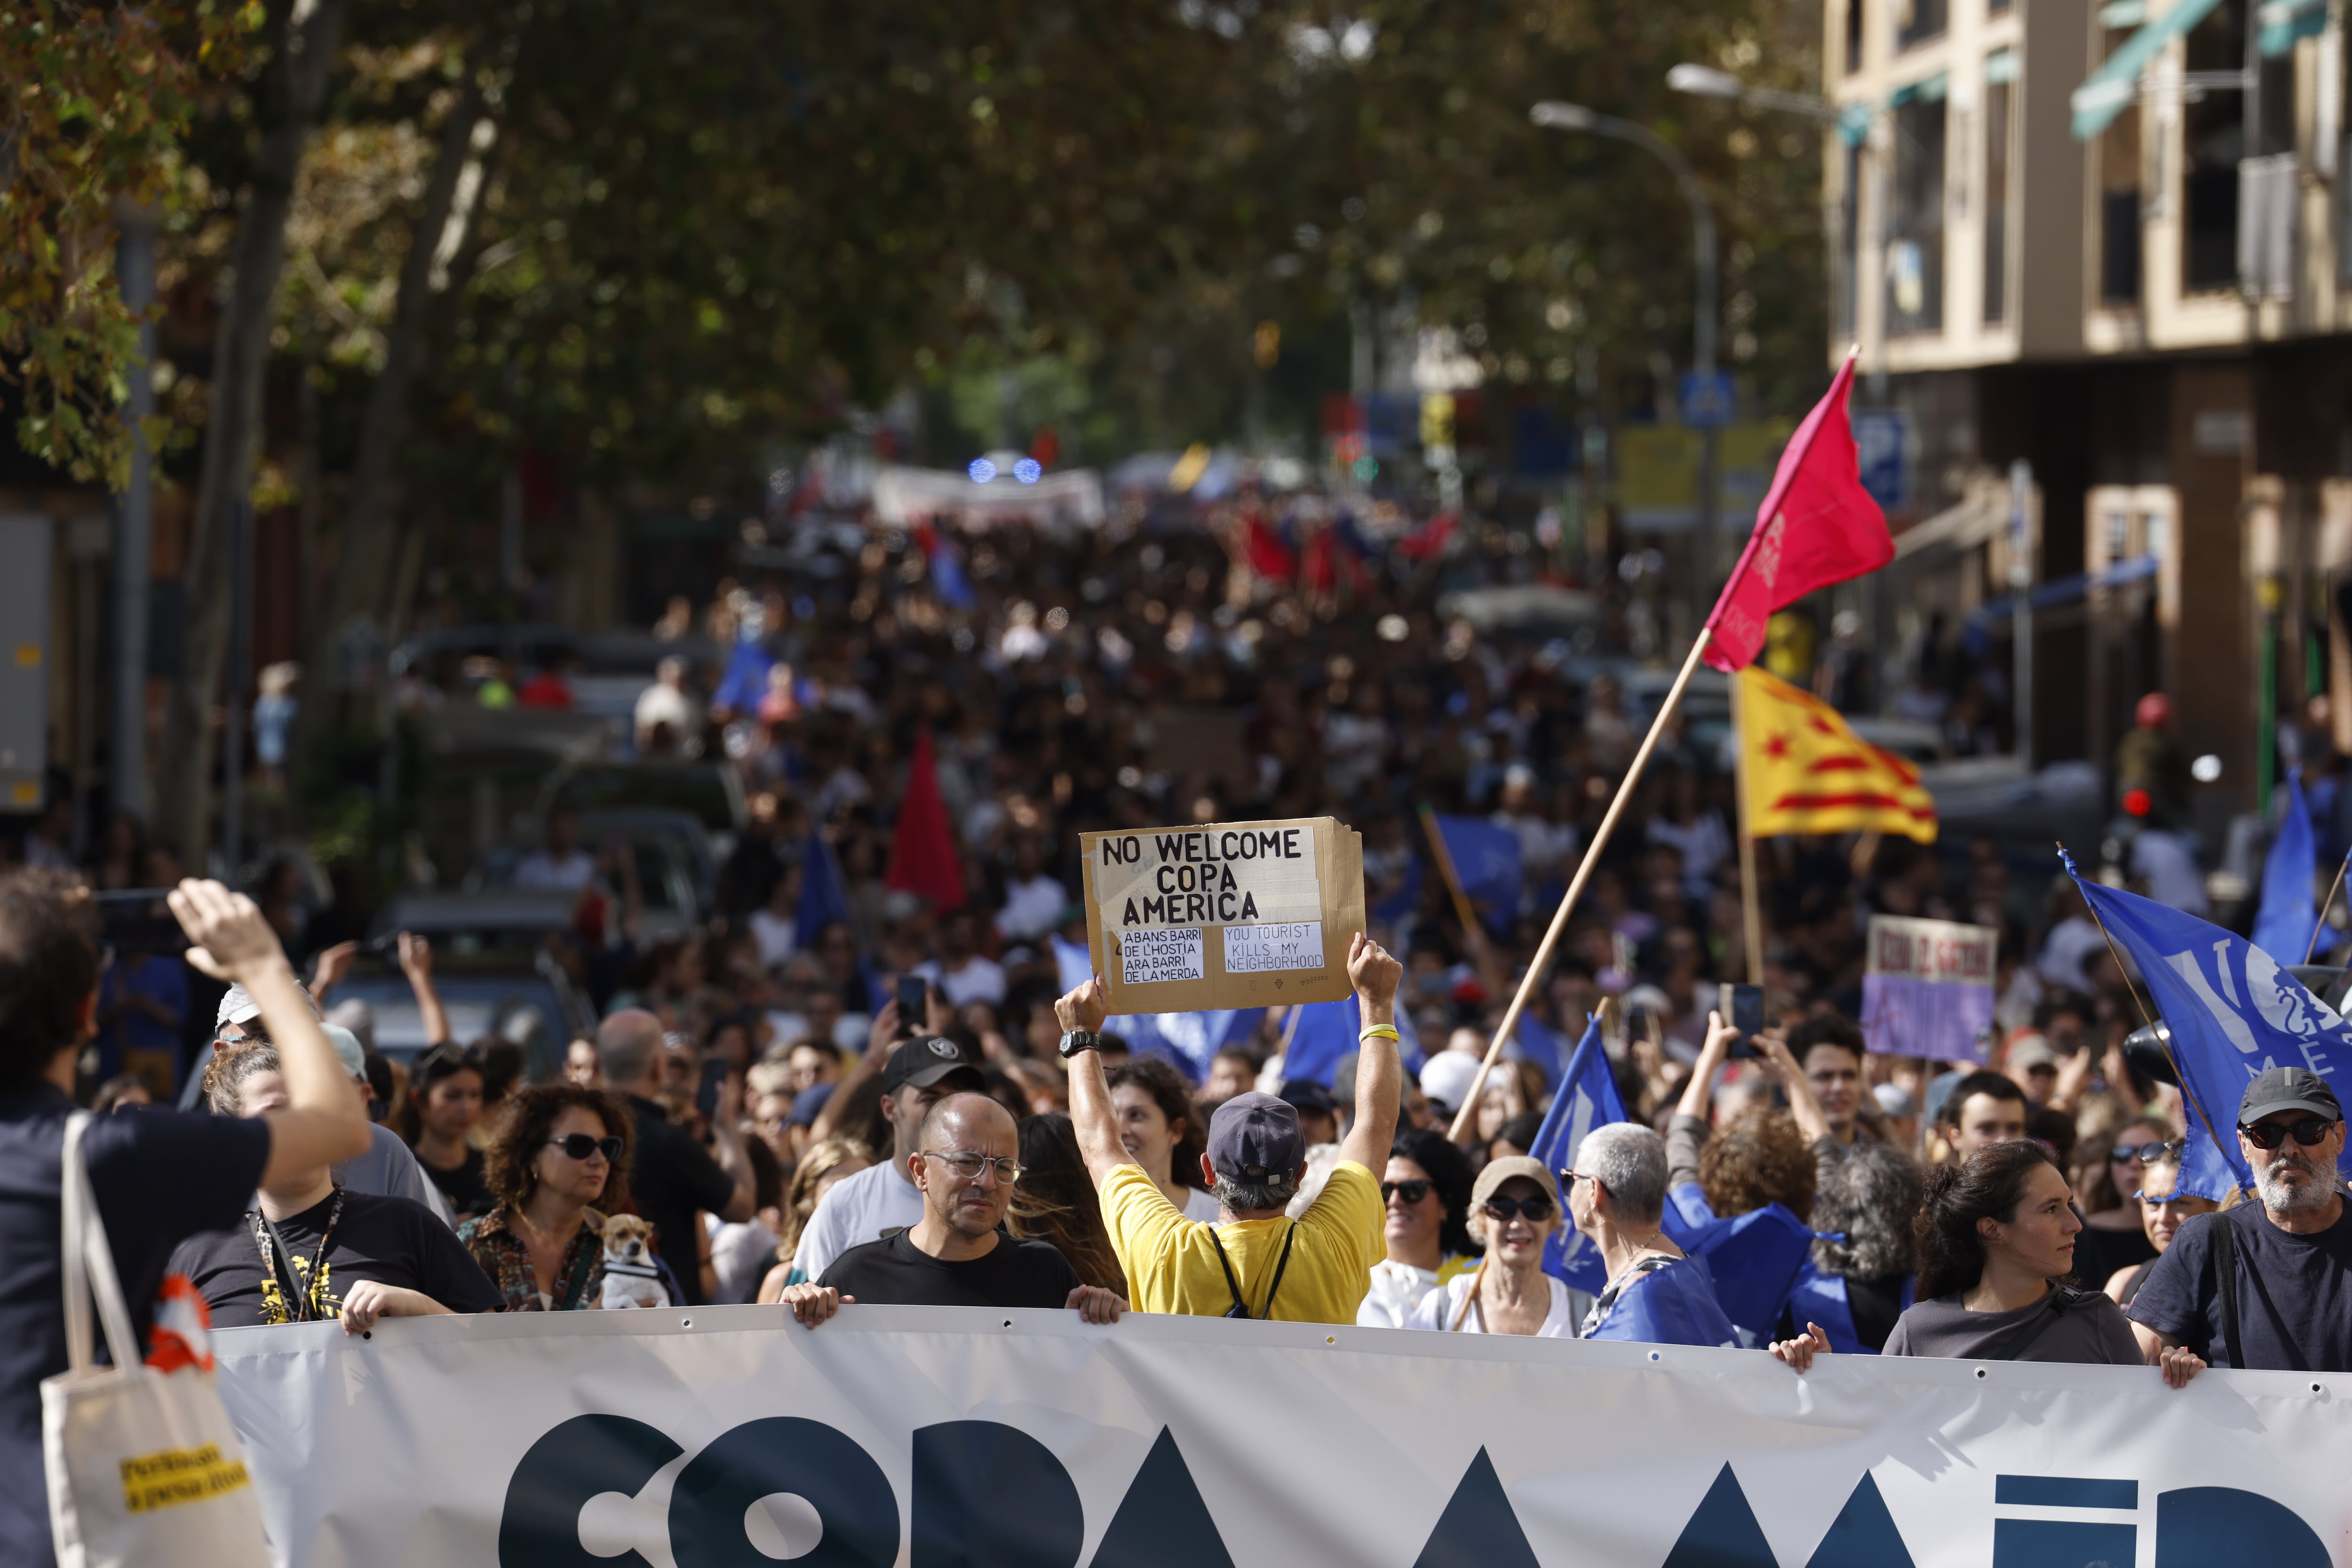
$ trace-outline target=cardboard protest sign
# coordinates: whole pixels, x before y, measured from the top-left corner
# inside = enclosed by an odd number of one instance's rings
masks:
[[[1989,928],[1939,921],[1874,915],[1869,921],[1862,1025],[1867,1048],[1874,1052],[1973,1063],[1982,1059],[1979,1037],[1992,1023],[1995,997],[1997,931]]]
[[[1088,944],[1095,969],[1107,979],[1111,1014],[1160,1013],[1328,1001],[1351,994],[1345,961],[1350,939],[1366,923],[1361,837],[1330,817],[1082,834]]]

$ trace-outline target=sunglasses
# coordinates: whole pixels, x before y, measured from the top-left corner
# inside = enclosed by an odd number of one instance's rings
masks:
[[[1429,1195],[1433,1184],[1427,1178],[1391,1183],[1383,1182],[1380,1188],[1383,1205],[1401,1194],[1407,1206],[1418,1205]]]
[[[2186,1149],[2184,1141],[2153,1141],[2135,1144],[2117,1144],[2111,1148],[2110,1158],[2113,1163],[2127,1163],[2136,1159],[2145,1163],[2159,1161],[2168,1152],[2178,1152]]]
[[[1531,1223],[1539,1223],[1550,1217],[1556,1209],[1553,1201],[1539,1194],[1521,1199],[1515,1199],[1500,1195],[1488,1198],[1482,1206],[1484,1213],[1490,1218],[1506,1223],[1517,1217],[1523,1216]]]
[[[2241,1123],[2237,1130],[2258,1148],[2266,1152],[2276,1151],[2290,1135],[2297,1144],[2305,1148],[2315,1146],[2326,1138],[2336,1123],[2319,1117],[2310,1117],[2285,1124],[2266,1122],[2252,1126]]]
[[[624,1151],[624,1140],[616,1135],[609,1135],[600,1139],[585,1133],[574,1133],[546,1140],[547,1145],[560,1149],[569,1159],[584,1162],[600,1151],[609,1163],[618,1163]]]

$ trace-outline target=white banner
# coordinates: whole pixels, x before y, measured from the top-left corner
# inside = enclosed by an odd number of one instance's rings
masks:
[[[388,1320],[364,1342],[329,1324],[223,1331],[215,1349],[281,1564],[322,1568],[748,1567],[782,1559],[833,1568],[1207,1568],[1313,1564],[1353,1568],[2318,1568],[2352,1561],[2352,1491],[2342,1481],[2352,1423],[2352,1376],[2209,1373],[2176,1394],[2151,1370],[1832,1356],[1801,1380],[1762,1353],[1150,1316],[1091,1329],[1065,1312],[856,1308],[815,1331],[788,1326],[772,1307]]]

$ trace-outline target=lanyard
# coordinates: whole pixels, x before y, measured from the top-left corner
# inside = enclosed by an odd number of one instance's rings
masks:
[[[288,1275],[296,1274],[294,1253],[274,1224],[257,1208],[251,1212],[255,1239],[271,1282],[278,1285],[290,1321],[317,1321],[324,1318],[325,1259],[343,1206],[344,1191],[339,1184],[334,1189],[333,1202],[309,1272],[307,1286],[300,1287],[279,1273],[279,1254],[283,1254]]]

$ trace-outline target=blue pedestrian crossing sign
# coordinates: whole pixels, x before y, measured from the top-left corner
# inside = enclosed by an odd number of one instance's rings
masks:
[[[1733,423],[1738,403],[1733,377],[1729,373],[1718,371],[1705,374],[1686,373],[1681,379],[1681,416],[1685,426],[1698,429],[1721,429]]]
[[[1856,445],[1860,483],[1886,513],[1893,516],[1910,505],[1913,440],[1910,415],[1895,409],[1855,409],[1851,412],[1851,427]]]

